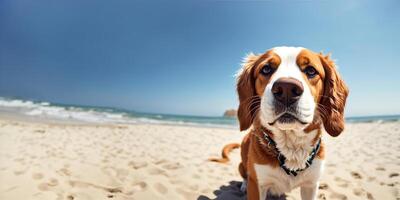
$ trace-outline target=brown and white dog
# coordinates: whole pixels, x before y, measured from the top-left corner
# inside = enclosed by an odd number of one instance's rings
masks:
[[[247,192],[248,200],[265,200],[269,195],[276,196],[281,196],[295,188],[301,187],[301,196],[303,200],[311,200],[316,199],[320,176],[323,169],[324,157],[324,146],[321,138],[323,129],[333,137],[337,136],[344,130],[344,119],[343,115],[348,89],[336,70],[334,62],[328,57],[300,47],[276,47],[260,55],[249,54],[245,60],[242,68],[238,74],[237,85],[237,90],[240,102],[238,112],[238,116],[241,131],[252,128],[244,138],[241,145],[241,162],[239,166],[240,173],[243,178],[242,190]],[[212,161],[223,162],[230,161],[227,154],[230,150],[239,146],[239,144],[231,144],[224,146],[222,159],[211,159]]]

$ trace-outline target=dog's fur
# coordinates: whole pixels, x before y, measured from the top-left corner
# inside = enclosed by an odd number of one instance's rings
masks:
[[[238,110],[238,117],[241,131],[252,128],[244,138],[241,145],[241,155],[242,161],[239,165],[239,171],[244,180],[241,188],[246,191],[249,200],[264,200],[268,194],[280,196],[296,187],[301,187],[301,195],[303,200],[312,200],[316,198],[320,175],[323,169],[324,157],[324,147],[323,142],[312,165],[303,171],[299,172],[297,176],[288,175],[279,165],[276,155],[275,149],[265,144],[263,136],[263,131],[267,133],[276,143],[277,150],[286,157],[285,166],[291,170],[304,169],[310,153],[321,136],[323,130],[335,138],[344,130],[344,118],[343,114],[348,91],[346,86],[336,70],[334,62],[328,57],[300,47],[277,47],[259,55],[251,54],[247,56],[237,78],[237,90],[240,102]],[[291,78],[300,82],[304,90],[297,102],[291,106],[285,106],[278,104],[272,91],[273,84],[281,78]],[[229,162],[228,151],[239,146],[235,144],[228,144],[223,150],[224,159],[210,159],[219,162]],[[317,73],[313,78],[305,72],[307,67],[313,67]],[[290,114],[295,119],[288,122],[280,119],[284,113]],[[267,74],[260,72],[267,66],[273,69],[273,73]]]

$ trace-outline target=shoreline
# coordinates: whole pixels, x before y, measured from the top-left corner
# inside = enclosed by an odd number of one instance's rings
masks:
[[[46,117],[35,117],[13,112],[8,112],[0,111],[0,120],[17,121],[31,123],[45,124],[66,125],[70,125],[99,126],[120,125],[124,126],[139,125],[151,125],[162,126],[183,127],[206,128],[224,129],[231,130],[235,131],[239,129],[239,128],[233,125],[231,126],[220,125],[208,124],[203,124],[181,123],[183,124],[177,123],[161,123],[139,122],[132,123],[122,122],[91,122],[74,119],[61,119]]]
[[[74,105],[60,104],[43,101],[35,101],[0,97],[0,117],[15,118],[16,120],[33,121],[37,121],[69,123],[81,123],[86,124],[90,123],[99,124],[103,123],[110,124],[163,124],[177,126],[186,126],[218,128],[226,128],[234,130],[240,129],[236,118],[217,116],[199,116],[187,115],[169,114],[153,113],[137,112],[130,110],[108,107],[101,107],[82,105]],[[384,115],[380,116],[366,116],[346,117],[346,123],[370,122],[381,121],[400,121],[400,115]]]
[[[12,111],[8,112],[0,109],[0,120],[19,121],[23,122],[36,123],[43,123],[65,125],[90,125],[97,126],[106,125],[104,126],[111,125],[154,125],[178,127],[183,127],[206,128],[214,128],[231,130],[236,131],[239,129],[238,125],[226,125],[194,123],[173,123],[175,122],[167,123],[135,122],[134,123],[122,122],[91,122],[75,119],[63,119],[51,117],[47,117],[39,116],[40,117],[31,116],[19,113],[12,112]],[[376,120],[370,120],[360,121],[346,120],[346,125],[357,124],[382,123],[400,123],[400,119],[389,119],[385,120],[381,119]]]

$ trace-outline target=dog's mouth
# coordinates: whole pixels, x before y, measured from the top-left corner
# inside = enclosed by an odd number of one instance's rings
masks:
[[[300,120],[299,118],[292,114],[287,112],[283,113],[281,113],[275,120],[270,123],[267,123],[272,126],[273,125],[277,122],[281,123],[282,124],[288,124],[295,123],[296,121],[304,125],[304,124],[308,124],[307,123]]]

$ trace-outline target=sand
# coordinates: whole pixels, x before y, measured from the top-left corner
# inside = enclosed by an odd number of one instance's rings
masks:
[[[244,134],[234,129],[139,124],[135,125],[90,124],[86,125],[81,124],[40,122],[31,122],[13,119],[0,119],[0,200],[53,199],[63,200],[104,199],[167,199],[171,200],[188,199],[245,199],[244,194],[239,191],[241,179],[236,167],[239,161],[239,150],[234,150],[231,155],[232,159],[229,164],[208,163],[207,158],[211,156],[218,156],[223,145],[230,142],[240,142]],[[377,199],[381,200],[400,199],[400,122],[373,123],[348,124],[345,132],[337,138],[332,138],[327,135],[323,138],[327,145],[327,154],[326,169],[322,177],[318,199]],[[289,193],[287,199],[300,199],[299,189]]]

